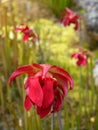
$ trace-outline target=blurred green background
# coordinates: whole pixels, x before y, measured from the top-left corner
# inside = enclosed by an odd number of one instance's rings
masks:
[[[78,50],[80,46],[84,47],[85,43],[79,38],[79,32],[74,31],[74,25],[69,25],[71,26],[65,27],[61,26],[58,21],[61,16],[61,11],[63,11],[66,7],[73,8],[74,4],[74,0],[48,0],[50,1],[42,0],[0,0],[0,130],[50,130],[51,126],[51,116],[46,117],[45,119],[41,119],[35,114],[35,110],[33,109],[28,112],[24,109],[24,103],[23,105],[25,95],[23,81],[23,75],[15,80],[12,86],[8,86],[8,79],[12,72],[18,67],[27,64],[38,63],[42,63],[44,62],[49,64],[56,65],[62,67],[69,72],[72,76],[74,80],[75,84],[73,90],[69,92],[68,96],[65,98],[63,107],[60,112],[61,116],[61,120],[63,125],[63,130],[98,130],[98,88],[94,84],[92,73],[93,67],[98,54],[97,50],[89,53],[93,54],[88,58],[88,65],[85,67],[77,67],[74,60],[71,59],[71,55]],[[39,34],[40,38],[41,52],[39,46],[34,46],[31,41],[24,43],[22,40],[22,35],[19,33],[17,33],[13,30],[22,23],[27,24],[30,28],[34,28],[37,34]],[[59,130],[59,121],[55,113],[55,130]],[[86,46],[86,50],[90,51]]]

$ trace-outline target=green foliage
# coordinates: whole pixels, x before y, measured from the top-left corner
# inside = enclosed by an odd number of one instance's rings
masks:
[[[35,22],[34,27],[35,25],[35,29],[39,28],[40,31],[40,39],[42,47],[44,50],[45,55],[46,59],[46,62],[49,62],[55,64],[55,63],[60,64],[61,62],[61,66],[64,65],[66,66],[66,60],[69,66],[70,59],[69,61],[70,58],[67,57],[70,57],[70,51],[72,54],[72,50],[74,49],[68,49],[69,45],[70,46],[73,41],[76,42],[78,41],[78,39],[74,29],[74,26],[72,25],[68,27],[64,27],[62,26],[58,23],[54,23],[48,20],[40,19],[39,21]],[[38,26],[39,24],[39,27]]]
[[[48,3],[51,9],[52,9],[56,16],[60,16],[61,15],[60,12],[64,10],[65,10],[66,7],[71,7],[71,6],[73,3],[72,4],[73,0],[57,0],[59,1],[55,0],[49,0],[48,2],[50,3]]]
[[[61,14],[59,13],[64,10],[65,10],[66,7],[71,7],[72,5],[73,0],[49,0],[48,3],[49,7],[53,10],[54,14],[58,17],[60,17]]]
[[[60,17],[61,15],[61,11],[65,10],[67,6],[68,7],[71,7],[73,4],[73,0],[47,0],[49,1],[43,0],[37,0],[40,1],[42,3],[46,4],[53,12],[56,16],[56,17]]]

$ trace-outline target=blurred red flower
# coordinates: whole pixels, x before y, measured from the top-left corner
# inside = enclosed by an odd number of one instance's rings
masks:
[[[68,86],[70,83],[70,89],[72,89],[74,84],[72,77],[70,76],[68,72],[59,67],[55,66],[53,66],[45,64],[35,64],[31,65],[26,65],[19,68],[14,71],[9,79],[9,84],[11,84],[14,79],[18,76],[24,74],[28,74],[28,76],[25,82],[26,97],[25,100],[24,105],[27,111],[28,110],[33,106],[37,106],[35,107],[38,115],[42,118],[49,114],[49,112],[54,112],[52,113],[59,111],[62,106],[62,103],[65,96],[67,95],[68,91]]]
[[[66,8],[66,10],[61,13],[65,14],[65,16],[62,16],[64,17],[60,19],[60,22],[63,23],[64,26],[70,25],[72,23],[76,24],[75,25],[75,30],[77,30],[79,26],[78,23],[79,16],[73,11],[68,8]]]
[[[76,64],[79,66],[86,66],[87,64],[87,57],[85,53],[85,51],[81,52],[77,52],[73,54],[72,53],[72,58],[78,59],[77,60]]]
[[[23,39],[24,43],[25,42],[30,38],[32,38],[33,42],[35,43],[38,39],[38,37],[33,30],[32,30],[27,26],[26,26],[23,24],[21,24],[19,28],[15,28],[15,32],[20,32],[24,34]]]

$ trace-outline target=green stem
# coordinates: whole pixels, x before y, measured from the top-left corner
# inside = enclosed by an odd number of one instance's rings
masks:
[[[55,126],[54,121],[54,113],[52,113],[51,122],[51,130],[54,130]]]
[[[61,119],[60,113],[59,112],[57,113],[59,124],[59,126],[60,130],[63,130]]]
[[[40,41],[39,44],[39,51],[41,58],[41,62],[43,63],[47,62],[45,60],[45,56],[42,48],[40,44]]]
[[[80,69],[80,84],[79,88],[80,86],[79,91],[79,114],[77,118],[77,126],[79,130],[80,130],[80,124],[81,120],[82,108],[82,72],[81,68],[82,70],[81,66],[79,69]]]
[[[28,126],[27,125],[27,113],[24,108],[24,99],[25,97],[24,86],[22,86],[23,90],[22,89],[23,95],[23,108],[24,120],[24,124],[25,130],[27,130]]]

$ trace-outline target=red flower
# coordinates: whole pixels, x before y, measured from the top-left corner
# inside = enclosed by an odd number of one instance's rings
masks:
[[[67,95],[68,91],[68,84],[70,84],[70,89],[72,89],[74,84],[73,81],[72,77],[70,76],[68,72],[67,72],[61,68],[56,66],[53,66],[45,64],[35,64],[31,65],[26,65],[19,68],[15,71],[14,71],[9,79],[9,84],[18,76],[24,74],[28,74],[28,76],[25,83],[26,96],[25,100],[24,105],[27,111],[28,110],[33,106],[37,106],[34,108],[36,108],[37,114],[39,114],[41,118],[42,118],[49,114],[49,112],[54,112],[55,112],[59,111],[62,106],[62,103],[65,96]],[[51,108],[53,108],[53,110],[51,111]]]
[[[87,64],[87,56],[85,55],[85,51],[81,52],[77,52],[72,55],[72,58],[78,59],[77,60],[76,64],[79,66],[86,66]]]
[[[78,20],[79,16],[74,12],[68,8],[66,8],[66,10],[61,13],[65,14],[66,15],[62,18],[61,18],[60,22],[63,23],[64,26],[70,25],[72,23],[76,24],[75,25],[75,30],[77,30],[79,25],[78,24]]]
[[[33,38],[32,39],[34,43],[38,40],[38,36],[35,34],[33,30],[29,29],[29,27],[24,25],[25,24],[21,24],[20,27],[15,29],[16,32],[18,32],[18,31],[24,34],[23,39],[24,42],[28,40],[29,38]]]

